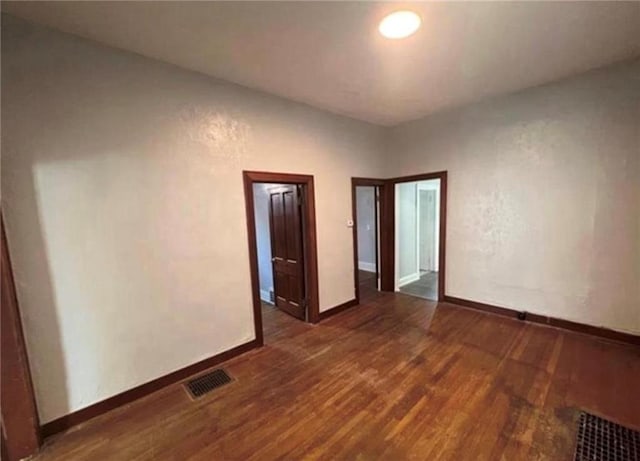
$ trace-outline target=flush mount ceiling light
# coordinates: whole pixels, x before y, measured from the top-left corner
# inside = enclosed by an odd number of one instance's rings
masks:
[[[414,12],[406,10],[394,12],[386,16],[379,24],[379,31],[384,37],[392,39],[399,39],[407,37],[415,33],[419,28],[421,24],[421,19],[419,15]]]

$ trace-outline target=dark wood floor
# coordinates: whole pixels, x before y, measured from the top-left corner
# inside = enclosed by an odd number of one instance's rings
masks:
[[[229,361],[224,366],[237,380],[194,402],[178,384],[98,418],[48,442],[39,460],[267,460],[279,459],[374,460],[485,460],[572,459],[577,410],[583,408],[633,427],[640,427],[640,349],[444,304],[439,305],[408,295],[385,293],[314,326],[293,319],[270,307],[264,307],[266,346]]]
[[[419,279],[400,288],[400,292],[430,300],[436,301],[438,298],[438,272],[426,272],[421,274]]]
[[[360,301],[364,303],[374,298],[378,295],[377,282],[376,273],[367,271],[359,270],[358,275],[359,289]]]

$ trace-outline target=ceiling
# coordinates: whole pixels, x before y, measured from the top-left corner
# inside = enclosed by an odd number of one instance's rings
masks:
[[[640,55],[640,2],[472,2],[468,3],[272,2],[2,2],[3,11],[74,34],[213,76],[376,124],[391,126],[447,108],[541,84],[608,64]],[[402,8],[411,8],[423,17],[423,26],[415,35],[403,40],[388,40],[377,34],[377,24],[386,13]]]

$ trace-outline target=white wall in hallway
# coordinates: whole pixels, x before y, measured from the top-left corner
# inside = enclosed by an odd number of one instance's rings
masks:
[[[434,245],[435,239],[435,191],[425,190],[418,189],[418,230],[419,266],[420,272],[425,271],[435,271],[435,249]]]
[[[372,272],[376,271],[376,212],[375,187],[369,186],[358,186],[356,189],[356,197],[358,250],[359,269]]]
[[[435,209],[433,215],[433,226],[435,230],[433,238],[430,238],[430,244],[433,249],[433,271],[439,271],[439,248],[440,226],[440,182],[439,178],[434,180],[430,180],[420,181],[417,183],[418,191],[425,190],[430,190],[435,192]],[[423,232],[419,231],[421,238],[424,238]]]
[[[2,203],[40,416],[44,423],[254,339],[242,169],[313,174],[315,182],[321,312],[354,298],[352,230],[345,224],[352,217],[351,177],[388,177],[448,170],[447,295],[640,334],[640,134],[640,60],[446,112],[388,130],[331,114],[37,26],[2,15]],[[395,267],[409,275],[417,269],[415,237],[407,239],[410,260]],[[402,192],[402,207],[415,206],[416,188]]]
[[[420,227],[420,190],[435,190],[437,203],[435,209],[436,217],[434,217],[436,230],[430,245],[437,247],[437,240],[439,236],[439,179],[413,182],[399,183],[395,185],[396,207],[396,239],[395,243],[396,253],[396,289],[420,278],[420,245],[422,237],[422,231]],[[437,261],[438,252],[434,254]],[[437,262],[434,270],[438,270]]]

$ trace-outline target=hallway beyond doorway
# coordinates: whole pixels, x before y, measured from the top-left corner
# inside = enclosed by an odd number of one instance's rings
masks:
[[[437,301],[438,299],[438,272],[432,271],[426,271],[421,273],[420,278],[414,282],[404,285],[398,290],[403,293],[423,298],[428,300]]]
[[[395,287],[396,291],[434,301],[438,301],[443,295],[443,284],[438,278],[445,273],[440,266],[445,261],[440,237],[442,230],[444,208],[443,203],[444,195],[441,191],[445,177],[438,174],[424,175],[425,179],[409,177],[407,181],[396,180],[395,189],[395,242],[396,252]]]

